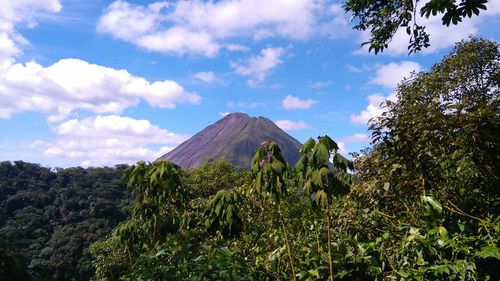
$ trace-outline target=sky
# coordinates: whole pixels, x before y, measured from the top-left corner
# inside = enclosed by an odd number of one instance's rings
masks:
[[[139,160],[152,161],[230,112],[244,112],[254,117],[261,116],[268,118],[300,142],[326,134],[339,143],[342,153],[356,152],[370,144],[367,120],[382,114],[380,103],[385,99],[395,99],[394,91],[399,81],[413,72],[426,71],[448,54],[457,41],[473,36],[500,41],[500,0],[489,1],[485,12],[456,26],[443,27],[439,17],[420,19],[431,35],[431,46],[418,54],[408,55],[407,47],[409,39],[403,30],[397,32],[388,50],[376,56],[360,45],[369,38],[369,33],[353,30],[349,15],[345,13],[340,1],[314,0],[133,1],[81,0],[0,0],[0,161],[22,160],[52,167],[89,166],[110,166],[120,163],[134,163]]]

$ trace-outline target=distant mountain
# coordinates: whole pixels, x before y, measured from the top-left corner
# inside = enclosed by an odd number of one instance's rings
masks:
[[[299,150],[302,144],[286,133],[270,120],[263,117],[251,117],[243,113],[233,113],[225,116],[225,117],[201,131],[171,151],[160,157],[159,159],[173,162],[184,168],[190,168],[199,166],[207,159],[217,159],[223,156],[229,162],[238,167],[246,168],[250,167],[252,157],[257,148],[265,141],[272,140],[278,144],[286,161],[293,165],[299,158]]]

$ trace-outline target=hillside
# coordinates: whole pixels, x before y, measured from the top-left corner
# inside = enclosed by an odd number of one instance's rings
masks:
[[[90,244],[106,237],[116,225],[128,216],[129,205],[132,201],[131,194],[127,192],[126,185],[120,179],[126,166],[120,165],[113,168],[106,167],[84,169],[80,167],[53,170],[39,165],[20,161],[10,162],[0,162],[0,280],[89,280],[94,273],[88,251]],[[29,278],[20,277],[25,270]],[[18,268],[12,266],[15,260]]]
[[[255,151],[260,145],[263,142],[271,140],[277,143],[281,149],[285,160],[290,163],[295,163],[299,158],[299,149],[302,144],[279,128],[275,123],[268,119],[263,117],[251,117],[243,113],[233,113],[227,115],[217,122],[209,126],[178,146],[173,150],[162,156],[158,159],[171,161],[177,164],[183,168],[190,168],[197,167],[202,164],[205,159],[216,159],[223,157],[230,163],[236,166],[245,168],[250,166],[250,162]]]

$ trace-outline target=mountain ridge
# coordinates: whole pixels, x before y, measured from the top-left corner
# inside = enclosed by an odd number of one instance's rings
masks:
[[[298,160],[301,143],[289,135],[281,129],[272,121],[264,117],[251,117],[244,113],[239,112],[226,115],[221,119],[207,127],[169,152],[157,159],[162,160],[170,161],[175,163],[183,168],[194,168],[200,166],[206,159],[217,159],[223,157],[229,162],[237,167],[246,168],[250,167],[250,163],[254,153],[262,142],[271,140],[276,142],[280,146],[283,155],[286,161],[293,164]]]

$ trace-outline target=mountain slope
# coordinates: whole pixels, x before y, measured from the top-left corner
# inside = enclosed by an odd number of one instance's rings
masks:
[[[259,147],[262,142],[270,140],[274,141],[280,146],[283,156],[289,163],[294,164],[299,158],[299,151],[301,144],[297,140],[287,134],[269,119],[262,117],[250,117],[243,113],[232,113],[201,131],[171,151],[158,159],[171,161],[184,168],[189,168],[196,167],[202,164],[205,159],[225,157],[226,160],[236,166],[245,168],[249,167],[255,150]]]

